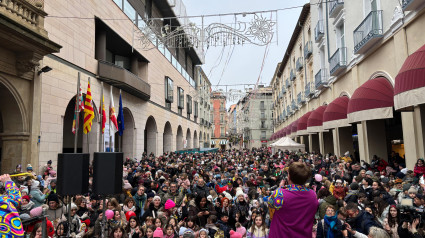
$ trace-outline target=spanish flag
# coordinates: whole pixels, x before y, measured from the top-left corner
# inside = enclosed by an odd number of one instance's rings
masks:
[[[92,104],[92,96],[90,86],[90,78],[88,81],[88,86],[86,95],[85,99],[84,118],[84,134],[90,133],[92,125],[92,121],[94,118],[94,112]]]

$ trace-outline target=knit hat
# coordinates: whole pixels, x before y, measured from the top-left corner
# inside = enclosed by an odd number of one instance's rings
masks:
[[[30,211],[30,216],[33,217],[41,216],[42,215],[42,211],[43,211],[41,206],[34,208]]]
[[[152,192],[148,192],[147,194],[147,198],[152,198],[156,195]]]
[[[244,196],[244,194],[242,190],[243,189],[238,189],[235,196],[237,198],[240,196]]]
[[[51,165],[52,164],[52,160],[50,160],[46,163],[49,164]]]
[[[51,195],[50,193],[48,197],[47,198],[48,202],[53,201],[57,202],[58,203],[59,203],[59,199],[57,194],[53,193]]]
[[[169,199],[165,202],[164,206],[165,210],[168,210],[173,208],[177,205],[170,199]]]
[[[364,174],[371,176],[373,176],[373,172],[369,170],[370,171],[368,171]]]
[[[127,182],[128,183],[124,183],[123,188],[125,190],[131,190],[132,188],[131,184]]]
[[[402,179],[398,178],[396,180],[395,178],[395,182],[394,180],[395,184],[401,183],[400,184],[404,181]]]
[[[209,234],[209,231],[206,229],[204,228],[200,230],[199,233],[199,234],[204,231],[205,231],[207,236]]]
[[[33,170],[32,165],[30,164],[28,164],[26,169],[29,170]]]
[[[232,230],[230,232],[230,238],[242,238],[242,235],[239,233]]]
[[[179,236],[183,236],[187,228],[183,227],[180,227],[179,232]]]
[[[71,210],[76,209],[78,209],[77,205],[75,203],[71,203]]]
[[[161,201],[161,200],[160,196],[154,196],[153,198],[153,202],[154,201],[158,199]]]
[[[321,182],[322,180],[322,175],[318,174],[315,175],[315,179],[317,182]]]
[[[29,203],[30,200],[30,197],[27,195],[26,195],[22,197],[22,199],[26,199]]]
[[[246,233],[246,228],[242,226],[241,226],[237,228],[236,227],[236,232],[242,235],[242,238]]]
[[[389,178],[387,177],[383,177],[385,178],[381,178],[381,182],[385,184],[387,184],[389,182]]]
[[[163,238],[163,233],[162,229],[158,227],[155,231],[154,230],[153,237],[155,238],[160,237],[158,238]]]
[[[408,193],[412,193],[417,194],[417,190],[413,187],[411,187],[410,189],[409,187]]]
[[[26,220],[31,218],[30,215],[27,214],[27,213],[23,213],[19,215],[19,216],[21,220]]]
[[[184,238],[195,238],[194,232],[190,229],[188,229],[184,232],[183,237]]]

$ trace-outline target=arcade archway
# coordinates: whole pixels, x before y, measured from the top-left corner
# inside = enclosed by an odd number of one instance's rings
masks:
[[[186,148],[184,149],[191,149],[193,144],[192,143],[192,138],[191,133],[189,128],[187,129],[186,138]]]
[[[198,147],[198,142],[197,131],[194,131],[193,142],[193,148],[198,148],[199,146]]]
[[[156,154],[157,144],[157,127],[156,122],[153,116],[150,116],[147,121],[146,123],[145,130],[145,153],[146,151],[148,155],[152,153],[155,154]]]
[[[182,127],[180,126],[178,126],[176,138],[176,150],[183,150],[183,134]]]
[[[168,153],[172,151],[172,128],[170,122],[167,121],[164,128],[163,139],[163,151],[164,153]]]

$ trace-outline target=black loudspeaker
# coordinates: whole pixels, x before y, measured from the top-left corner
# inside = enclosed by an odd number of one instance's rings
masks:
[[[123,153],[99,152],[94,152],[93,171],[93,193],[97,195],[112,195],[122,193],[123,164]]]
[[[73,195],[84,194],[88,193],[89,179],[89,166],[90,154],[74,153],[64,153],[62,154],[58,154],[58,159],[57,182],[57,193],[60,195]]]

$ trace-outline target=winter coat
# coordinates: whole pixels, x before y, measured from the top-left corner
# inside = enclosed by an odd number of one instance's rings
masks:
[[[251,227],[247,232],[247,238],[268,238],[269,230],[270,229],[265,228],[265,230],[261,229],[261,228],[259,229],[256,227],[255,226],[253,232]]]
[[[333,195],[329,195],[323,199],[323,203],[320,204],[319,209],[319,215],[320,219],[323,219],[326,214],[326,207],[329,205],[333,205],[337,211],[338,209],[336,205],[337,205],[337,200]]]
[[[357,217],[355,218],[351,221],[349,223],[352,229],[364,234],[368,236],[370,227],[374,226],[377,227],[382,228],[382,226],[378,223],[374,221],[374,216],[369,213],[364,211],[360,211]]]
[[[30,193],[31,197],[31,201],[33,201],[35,205],[34,207],[38,207],[44,204],[46,196],[40,191],[39,187],[38,187],[40,183],[37,181],[33,180],[33,184],[32,184]]]
[[[189,216],[194,216],[198,218],[198,224],[200,227],[204,227],[206,225],[207,219],[210,215],[217,215],[217,213],[212,204],[211,203],[207,203],[206,206],[206,211],[210,212],[209,213],[209,215],[204,215],[200,217],[197,216],[199,212],[203,211],[205,210],[202,210],[196,206],[190,206],[189,209]]]
[[[149,206],[148,210],[144,213],[140,220],[140,223],[143,224],[145,222],[146,218],[150,216],[150,217],[157,218],[158,216],[158,212],[160,208],[156,208],[152,202]]]
[[[53,222],[54,221],[57,219],[59,219],[59,222],[66,221],[66,219],[67,219],[65,215],[67,210],[66,211],[66,207],[60,204],[58,208],[53,210],[54,209],[47,209],[46,214],[47,216],[48,214],[48,219]]]
[[[164,195],[163,200],[161,200],[163,204],[169,199],[173,201],[176,205],[178,207],[180,206],[184,198],[184,196],[183,191],[172,193],[170,190],[168,193]]]
[[[199,195],[207,197],[207,196],[211,194],[209,193],[210,189],[205,185],[201,187],[202,186],[196,185],[195,185],[192,192],[195,196],[195,197]]]
[[[423,176],[425,173],[425,166],[417,166],[417,164],[414,168],[414,176],[418,176],[422,174]]]
[[[246,227],[248,223],[249,211],[249,204],[245,201],[241,202],[237,201],[233,208],[233,218],[236,219],[236,214],[238,213],[240,214],[239,218],[239,222],[243,225],[242,226]]]
[[[328,237],[327,232],[328,234],[329,225],[327,225],[323,218],[322,220],[318,222],[317,227],[317,233],[316,238],[326,238]],[[334,238],[342,238],[344,237],[342,233],[343,224],[341,220],[338,219],[336,224],[336,228],[333,233],[334,234]]]
[[[144,213],[144,206],[147,199],[146,193],[141,196],[136,193],[133,197],[134,203],[135,201],[136,209],[136,215],[137,213],[138,217],[142,217]]]

